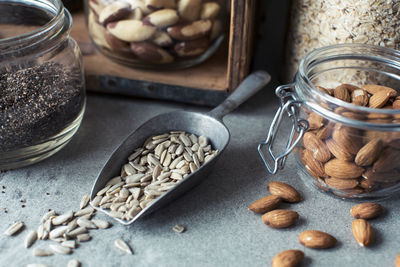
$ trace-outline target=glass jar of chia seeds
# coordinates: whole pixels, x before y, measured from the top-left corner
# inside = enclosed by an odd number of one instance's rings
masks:
[[[76,132],[81,122],[85,107],[85,91],[80,50],[75,42],[70,36],[72,20],[70,13],[64,8],[60,0],[0,0],[0,171],[20,167],[34,163],[50,156],[65,146]]]
[[[101,53],[119,63],[133,67],[150,69],[167,70],[184,68],[199,64],[209,58],[217,49],[223,40],[226,15],[226,0],[115,0],[85,0],[86,16],[89,33],[92,40]]]
[[[392,195],[400,190],[400,99],[398,95],[400,87],[400,52],[385,47],[359,44],[343,44],[320,48],[308,53],[300,63],[294,82],[277,88],[276,94],[280,99],[281,104],[270,127],[267,139],[259,145],[258,150],[269,172],[273,174],[283,168],[287,155],[294,149],[299,169],[299,175],[306,184],[313,184],[316,188],[343,198],[384,198]],[[282,153],[277,153],[273,146],[275,139],[282,138],[282,119],[290,118],[292,124],[288,142]]]

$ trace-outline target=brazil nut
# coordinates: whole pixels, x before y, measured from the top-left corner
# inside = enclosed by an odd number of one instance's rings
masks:
[[[139,42],[144,41],[148,39],[153,35],[156,30],[155,26],[145,25],[142,21],[134,20],[119,20],[121,21],[113,22],[107,24],[107,30],[112,34],[119,39],[123,41],[130,42]]]
[[[98,19],[100,13],[104,8],[105,7],[103,3],[98,1],[99,0],[89,0],[88,3],[89,8],[91,12],[92,13],[94,14],[97,19]]]
[[[210,20],[200,20],[187,24],[180,25],[174,26],[172,26],[167,29],[167,31],[172,38],[183,41],[188,41],[198,39],[207,36],[211,30],[212,24]]]
[[[101,47],[105,47],[106,48],[111,49],[111,48],[105,39],[103,32],[104,29],[96,20],[94,13],[90,13],[88,19],[88,27],[91,37],[96,44]]]
[[[163,31],[157,30],[153,35],[150,40],[151,40],[151,42],[161,47],[167,47],[172,45],[173,44],[173,40],[172,39],[168,34]]]
[[[164,28],[162,27],[167,27],[177,23],[179,19],[179,17],[177,11],[173,9],[163,9],[152,13],[144,18],[142,22],[147,23],[154,26]]]
[[[143,16],[143,10],[137,7],[133,9],[132,10],[129,15],[130,16],[127,16],[126,20],[142,20]]]
[[[168,52],[161,48],[151,43],[145,42],[131,42],[130,47],[133,52],[138,58],[143,60],[146,61],[157,63],[169,63],[173,61],[174,61],[174,59]]]
[[[186,41],[178,43],[174,46],[174,49],[177,55],[181,57],[187,57],[196,56],[201,54],[205,52],[208,47],[209,43],[209,39],[205,37],[200,39],[191,41]]]
[[[219,13],[220,9],[220,5],[218,3],[214,2],[206,2],[208,3],[203,3],[202,6],[201,10],[200,17],[202,20],[209,19],[213,19],[217,17]]]
[[[153,11],[165,8],[175,8],[176,6],[175,0],[145,0],[145,3],[146,7]]]
[[[127,52],[127,53],[131,52],[130,47],[128,42],[121,41],[121,40],[117,38],[106,29],[104,28],[103,32],[105,40],[111,49],[116,51]]]
[[[200,18],[201,4],[202,0],[179,0],[178,3],[178,11],[180,16],[185,20],[190,22],[191,21],[195,21],[199,19]]]
[[[117,21],[126,18],[131,12],[131,7],[129,3],[116,1],[107,6],[100,12],[99,17],[99,22],[104,26],[111,22]]]

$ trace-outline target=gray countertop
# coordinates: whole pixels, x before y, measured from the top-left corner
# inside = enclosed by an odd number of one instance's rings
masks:
[[[400,252],[400,228],[398,197],[382,202],[386,211],[384,215],[370,222],[377,232],[376,244],[370,248],[360,248],[352,237],[350,209],[355,203],[334,198],[307,186],[298,176],[296,163],[291,156],[285,169],[276,176],[268,175],[256,151],[257,143],[264,139],[277,105],[277,100],[273,95],[274,86],[270,85],[235,111],[225,117],[225,122],[231,133],[231,141],[212,174],[201,184],[164,208],[128,227],[115,223],[111,229],[91,231],[92,241],[83,244],[71,255],[57,255],[45,258],[35,258],[32,254],[32,248],[24,249],[23,239],[29,229],[36,229],[43,214],[50,208],[63,212],[78,208],[81,197],[90,191],[94,179],[114,148],[133,130],[148,119],[158,114],[177,109],[204,111],[209,109],[159,101],[89,94],[84,120],[77,134],[67,146],[49,159],[25,168],[0,173],[0,186],[6,186],[5,193],[0,193],[0,230],[1,234],[14,220],[23,220],[27,226],[23,232],[13,238],[0,235],[0,266],[24,266],[29,263],[44,263],[50,266],[65,266],[70,258],[80,259],[82,266],[268,266],[275,254],[286,249],[301,249],[307,254],[302,266],[393,266],[396,255]],[[302,218],[295,226],[284,230],[272,229],[262,223],[261,216],[247,210],[247,206],[255,200],[267,194],[266,186],[270,180],[286,181],[297,188],[303,195],[304,201],[294,205],[282,204],[282,208],[289,208],[298,212]],[[334,249],[324,250],[305,249],[298,241],[298,233],[308,229],[317,229],[332,233],[340,242]],[[134,250],[134,255],[125,255],[114,247],[113,242],[118,237],[130,242]],[[176,223],[187,227],[187,231],[179,235],[171,230]],[[47,247],[52,241],[35,242],[34,247]],[[21,207],[21,199],[26,200],[25,208]],[[104,214],[96,214],[100,218],[106,218]],[[7,208],[9,213],[4,213],[3,208]]]

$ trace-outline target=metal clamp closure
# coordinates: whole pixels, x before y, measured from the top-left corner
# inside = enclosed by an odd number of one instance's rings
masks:
[[[287,155],[293,150],[297,143],[301,140],[309,125],[307,120],[299,118],[299,114],[301,102],[296,100],[294,92],[293,93],[294,84],[292,84],[279,86],[274,93],[280,98],[280,106],[277,111],[270,126],[267,137],[264,142],[259,143],[258,147],[258,151],[263,162],[269,173],[276,174],[278,170],[283,169]],[[283,116],[285,112],[292,122],[292,128],[284,152],[276,156],[273,152],[273,145],[281,124]],[[268,163],[262,151],[262,146],[267,146],[267,150],[270,158],[272,158],[273,164],[272,166]]]

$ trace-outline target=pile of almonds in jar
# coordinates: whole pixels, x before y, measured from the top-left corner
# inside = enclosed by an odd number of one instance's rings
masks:
[[[104,48],[115,54],[132,59],[150,63],[164,64],[173,62],[179,59],[184,59],[201,55],[222,35],[222,23],[221,19],[222,11],[221,5],[214,1],[190,0],[118,0],[107,3],[102,0],[89,0],[89,9],[88,26],[91,37],[98,47]]]
[[[316,179],[316,185],[324,190],[330,190],[335,194],[341,197],[354,197],[360,194],[367,193],[395,186],[400,180],[400,168],[398,164],[400,160],[400,132],[387,132],[363,130],[330,121],[316,113],[312,112],[308,114],[309,130],[303,136],[303,147],[299,150],[301,160],[309,174]],[[389,87],[372,84],[358,86],[347,84],[343,84],[333,89],[329,89],[321,87],[316,87],[321,91],[349,103],[360,106],[385,109],[400,109],[400,99],[397,95],[397,91]],[[348,118],[379,123],[393,123],[399,119],[396,115],[371,113],[366,116],[356,113],[346,112],[339,106],[335,112]]]

